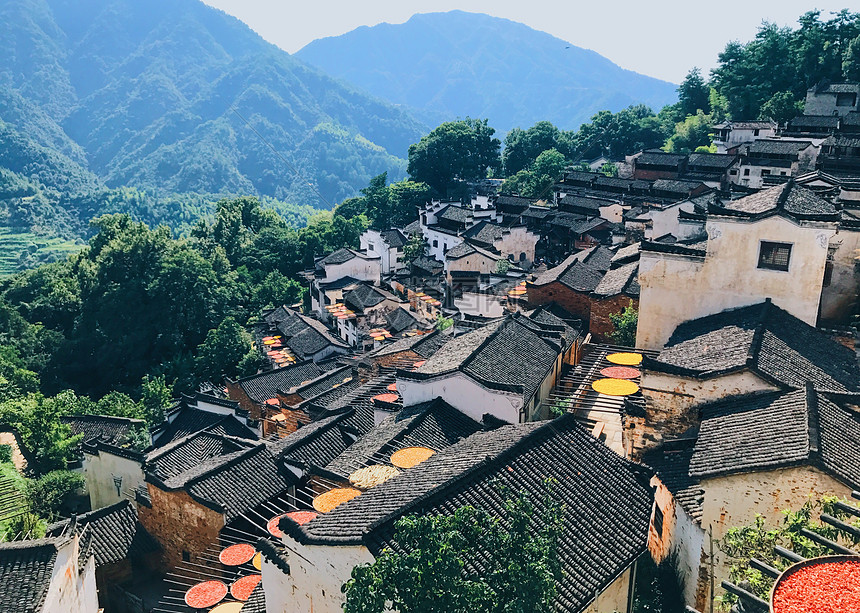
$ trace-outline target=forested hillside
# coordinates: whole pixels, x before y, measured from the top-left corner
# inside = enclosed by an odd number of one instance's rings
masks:
[[[405,176],[407,147],[427,129],[403,111],[350,88],[268,44],[241,22],[196,0],[8,0],[0,5],[0,168],[4,169],[0,202],[0,274],[55,257],[87,236],[91,217],[120,210],[154,226],[163,222],[178,230],[205,214],[211,214],[219,194],[254,194],[302,224],[311,209],[327,208],[352,195],[383,171],[396,179]]]
[[[575,129],[600,110],[618,111],[630,105],[642,103],[659,108],[676,100],[675,85],[623,69],[601,55],[516,22],[483,14],[452,11],[444,13],[416,14],[404,24],[384,24],[359,28],[343,35],[315,40],[295,55],[332,75],[346,79],[373,94],[418,110],[430,125],[467,116],[486,118],[503,135],[516,127],[527,127],[541,120],[548,120],[563,129]],[[570,35],[575,40],[575,26]]]

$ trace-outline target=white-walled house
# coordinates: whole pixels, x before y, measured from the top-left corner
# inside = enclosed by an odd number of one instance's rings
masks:
[[[381,230],[369,229],[360,236],[360,250],[370,255],[379,257],[381,264],[381,273],[385,275],[398,272],[406,267],[403,257],[403,249],[408,242],[408,238],[398,229]]]
[[[637,347],[660,350],[680,323],[731,308],[758,303],[766,298],[808,324],[816,326],[828,255],[829,242],[838,229],[839,215],[835,207],[812,192],[790,182],[728,203],[710,205],[704,224],[707,240],[695,245],[666,245],[645,241],[641,247],[639,281],[641,287]]]
[[[731,121],[713,126],[714,136],[713,142],[717,148],[717,153],[724,153],[742,144],[775,136],[778,127],[775,122],[768,120],[754,120],[752,121]]]
[[[578,333],[560,319],[544,312],[544,321],[537,321],[517,313],[453,339],[416,370],[398,372],[397,387],[406,407],[440,398],[476,421],[481,421],[488,414],[507,423],[520,423],[538,418],[541,413],[541,402],[547,398],[561,376],[562,365],[573,360]]]
[[[375,285],[380,285],[382,273],[382,261],[379,255],[367,253],[346,248],[342,248],[324,257],[316,260],[311,285],[311,308],[324,316],[324,307],[339,301],[342,297],[342,291],[344,287],[358,281],[367,281]]]

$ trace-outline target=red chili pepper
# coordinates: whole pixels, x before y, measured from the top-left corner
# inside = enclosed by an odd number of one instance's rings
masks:
[[[800,568],[780,581],[775,591],[772,604],[774,613],[839,613],[860,612],[860,561],[839,561],[823,562]]]

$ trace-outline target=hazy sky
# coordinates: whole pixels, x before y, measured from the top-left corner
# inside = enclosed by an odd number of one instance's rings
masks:
[[[209,4],[239,18],[269,41],[292,53],[317,38],[342,34],[363,25],[373,25],[381,22],[402,23],[413,14],[457,9],[488,14],[521,22],[582,47],[593,49],[623,67],[678,83],[693,65],[708,71],[715,65],[717,55],[729,40],[750,40],[764,19],[781,25],[794,24],[799,15],[814,8],[820,9],[823,15],[846,7],[849,3],[843,0],[842,4],[817,4],[796,0],[723,0],[713,3],[673,0],[558,1],[534,0],[421,0],[203,0]]]

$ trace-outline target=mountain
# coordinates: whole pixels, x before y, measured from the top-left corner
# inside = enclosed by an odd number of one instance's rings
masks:
[[[675,85],[623,69],[594,51],[586,50],[517,22],[481,14],[453,11],[442,13],[417,14],[403,24],[381,24],[371,27],[361,27],[343,35],[315,40],[294,55],[334,76],[346,79],[374,95],[415,109],[428,124],[435,125],[442,120],[468,116],[489,119],[490,124],[503,134],[515,127],[526,128],[541,120],[548,120],[563,129],[575,129],[600,110],[616,111],[632,104],[646,103],[656,110],[676,100]]]
[[[63,156],[62,165],[79,165],[76,177],[88,172],[109,188],[129,186],[155,193],[252,193],[325,208],[357,192],[374,176],[386,170],[393,179],[404,176],[406,151],[428,128],[402,109],[365,94],[274,47],[236,19],[197,0],[4,0],[0,7],[0,119],[20,137]],[[324,195],[320,200],[309,181]]]

